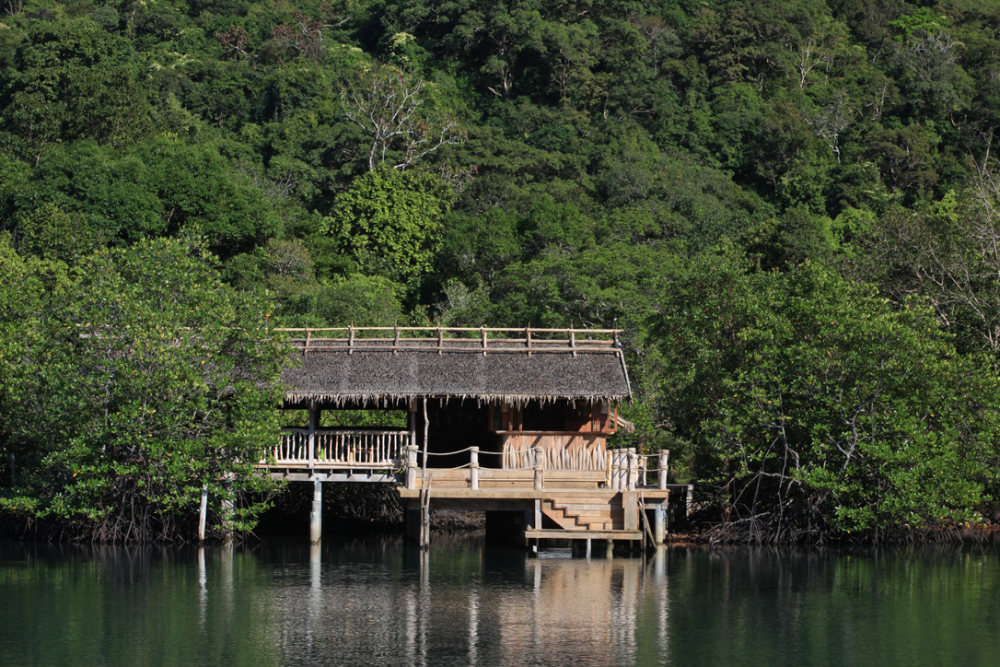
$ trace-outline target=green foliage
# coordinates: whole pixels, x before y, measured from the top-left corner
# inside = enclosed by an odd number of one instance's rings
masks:
[[[335,279],[315,291],[315,304],[312,309],[327,325],[335,325],[352,324],[358,326],[391,326],[405,322],[402,305],[398,297],[399,286],[383,276],[368,276],[357,274]]]
[[[213,259],[198,240],[159,240],[90,255],[81,262],[79,274],[57,299],[39,298],[16,305],[20,315],[32,315],[32,304],[38,310],[28,326],[31,344],[12,349],[17,364],[26,369],[18,394],[5,396],[6,448],[17,460],[18,477],[14,486],[3,490],[0,506],[6,513],[65,527],[70,533],[98,540],[142,541],[191,537],[203,484],[209,487],[216,528],[247,530],[261,506],[258,494],[270,485],[251,468],[277,436],[275,380],[285,353],[268,331],[265,305],[233,293],[221,283]],[[44,277],[41,268],[29,262],[18,270],[36,283]],[[232,518],[220,515],[220,500],[242,500]],[[3,265],[18,265],[7,251]]]
[[[761,539],[822,535],[825,531],[878,533],[905,526],[934,526],[943,521],[976,520],[988,489],[996,486],[999,384],[994,373],[976,357],[959,355],[928,309],[915,303],[896,309],[865,286],[848,283],[828,269],[809,264],[784,274],[718,267],[727,258],[709,258],[694,266],[665,300],[666,309],[653,318],[658,335],[663,337],[660,402],[676,433],[695,442],[698,478],[715,484],[717,502],[746,538]]]
[[[23,38],[16,46],[0,96],[0,116],[15,145],[26,155],[38,155],[51,143],[88,138],[116,143],[133,140],[149,128],[149,103],[139,60],[126,39],[109,33],[93,20],[85,18],[60,21],[29,21]]]
[[[401,171],[383,165],[356,178],[349,189],[337,197],[329,217],[324,220],[325,229],[336,241],[341,250],[353,258],[359,267],[368,272],[404,281],[426,272],[440,241],[442,217],[450,206],[449,192],[443,183],[433,175],[414,170]]]

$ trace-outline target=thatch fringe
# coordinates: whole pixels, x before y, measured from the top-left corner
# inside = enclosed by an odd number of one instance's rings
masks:
[[[489,394],[442,396],[418,394],[339,394],[315,392],[288,391],[284,398],[286,404],[293,405],[306,404],[313,402],[337,408],[362,406],[377,408],[389,408],[396,405],[405,404],[414,399],[424,398],[435,400],[443,407],[450,401],[455,400],[461,403],[467,401],[476,401],[477,405],[502,404],[520,406],[530,403],[545,405],[559,401],[569,401],[575,405],[578,401],[588,405],[607,400],[617,401],[627,399],[629,395],[596,395],[588,396],[554,395]]]

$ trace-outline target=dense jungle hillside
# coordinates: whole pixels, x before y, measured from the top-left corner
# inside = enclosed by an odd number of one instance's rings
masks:
[[[624,411],[638,429],[626,438],[650,450],[671,448],[678,478],[697,481],[708,513],[733,537],[765,540],[887,535],[988,520],[1000,483],[1000,173],[991,144],[1000,122],[1000,2],[625,0],[278,1],[128,0],[120,2],[3,0],[0,5],[0,443],[0,514],[7,529],[43,524],[106,539],[149,539],[187,531],[201,484],[242,466],[240,454],[272,438],[274,391],[265,388],[282,356],[268,345],[267,327],[404,324],[623,327],[637,398]],[[199,331],[196,343],[177,346],[178,331]]]

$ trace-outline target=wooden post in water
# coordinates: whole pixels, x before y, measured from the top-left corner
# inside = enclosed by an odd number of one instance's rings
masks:
[[[654,545],[658,547],[663,545],[665,540],[666,526],[666,513],[662,504],[658,504],[655,509],[654,516]]]
[[[431,480],[428,475],[428,454],[429,420],[427,406],[427,397],[423,398],[423,449],[422,472],[420,525],[420,538],[419,545],[422,550],[429,547],[429,512]]]
[[[429,547],[430,534],[429,525],[429,510],[431,485],[432,479],[428,479],[427,484],[420,489],[420,525],[419,546],[422,551]]]
[[[470,486],[472,490],[479,490],[479,446],[472,446],[470,449]]]
[[[309,412],[308,435],[308,450],[309,466],[310,470],[314,469],[316,457],[315,447],[316,443],[316,431],[318,426],[319,416],[318,418],[319,411],[315,404],[310,404]]]
[[[200,509],[199,524],[198,537],[199,543],[204,543],[206,533],[207,513],[208,489],[207,484],[203,484],[201,492]]]
[[[322,482],[314,478],[314,491],[312,505],[310,515],[310,543],[313,545],[320,545],[322,532]]]
[[[669,467],[669,450],[661,449],[659,455],[659,461],[658,466],[659,470],[658,479],[658,483],[659,489],[664,490],[667,488]]]

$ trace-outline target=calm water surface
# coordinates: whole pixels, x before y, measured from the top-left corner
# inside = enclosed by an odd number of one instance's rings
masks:
[[[0,665],[339,665],[644,665],[739,664],[1000,665],[1000,555],[995,548],[873,552],[795,552],[674,550],[649,558],[571,558],[567,550],[545,551],[536,559],[521,551],[486,548],[479,541],[439,537],[425,556],[394,536],[328,542],[313,550],[300,539],[231,550],[82,548],[0,543]]]

